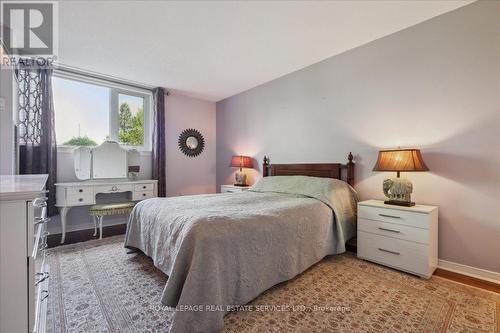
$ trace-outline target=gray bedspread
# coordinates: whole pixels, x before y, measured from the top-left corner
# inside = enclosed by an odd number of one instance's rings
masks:
[[[247,192],[232,194],[220,194],[148,199],[137,204],[131,215],[128,223],[125,246],[139,249],[152,258],[154,265],[169,276],[162,297],[162,303],[176,308],[170,332],[215,332],[223,328],[223,316],[232,306],[245,304],[276,284],[291,279],[328,255],[345,251],[344,243],[355,234],[355,214],[356,196],[354,190],[344,182],[330,179],[296,176],[286,177],[266,177]]]

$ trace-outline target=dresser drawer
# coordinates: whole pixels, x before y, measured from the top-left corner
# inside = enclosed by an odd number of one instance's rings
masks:
[[[47,230],[46,232],[46,228],[45,223],[41,223],[36,225],[35,230],[34,240],[32,249],[31,256],[35,261],[40,254],[43,256],[45,255],[45,251],[47,248],[47,237],[49,234]]]
[[[358,231],[358,240],[357,251],[358,257],[403,270],[419,275],[427,277],[430,275],[428,258],[429,254],[429,247],[426,245],[388,237],[369,233],[362,231]]]
[[[155,197],[154,191],[134,191],[133,194],[133,201],[142,200]]]
[[[390,208],[383,208],[366,206],[362,205],[358,205],[358,218],[373,220],[404,225],[416,227],[425,229],[429,229],[429,214],[416,212],[407,211]]]
[[[34,313],[30,322],[30,328],[32,326],[33,332],[40,333],[47,332],[46,325],[48,305],[48,298],[50,295],[49,287],[50,273],[50,268],[46,260],[42,260],[40,264],[37,263],[36,268],[36,272],[38,273],[35,277],[35,282],[36,284],[33,291],[34,294],[33,305],[32,305]]]
[[[412,227],[400,224],[390,223],[380,221],[364,219],[365,218],[358,218],[358,230],[394,238],[425,244],[429,244],[429,230],[425,229]]]
[[[95,193],[119,193],[124,192],[133,191],[133,185],[131,184],[119,184],[115,185],[103,185],[95,186],[94,189]]]
[[[80,196],[82,195],[93,194],[93,190],[92,187],[82,186],[80,187],[67,187],[66,190],[67,196]]]
[[[148,183],[144,183],[146,184],[135,184],[134,189],[134,191],[153,191],[154,189],[154,184]]]
[[[69,205],[73,206],[84,205],[89,205],[94,204],[94,195],[91,193],[85,193],[87,194],[75,195],[68,195],[66,200],[66,204]]]

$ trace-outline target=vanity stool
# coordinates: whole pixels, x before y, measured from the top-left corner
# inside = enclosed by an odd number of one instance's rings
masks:
[[[89,209],[89,214],[93,216],[94,222],[94,232],[93,236],[97,236],[97,228],[99,225],[99,231],[100,235],[99,239],[102,239],[102,228],[103,228],[102,224],[103,216],[113,215],[120,214],[130,214],[135,205],[135,202],[126,202],[122,203],[99,204],[91,206],[90,211]]]

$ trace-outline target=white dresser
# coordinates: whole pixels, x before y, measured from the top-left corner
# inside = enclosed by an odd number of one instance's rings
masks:
[[[30,175],[2,176],[0,178],[0,321],[0,332],[16,333],[37,332],[45,332],[45,322],[49,292],[49,268],[45,260],[47,243],[46,223],[50,220],[46,217],[46,200],[44,191],[47,175]]]
[[[426,278],[430,278],[437,266],[438,254],[438,207],[422,205],[416,205],[412,207],[407,207],[384,204],[381,200],[369,200],[358,203],[358,216],[357,253],[358,257],[401,270]]]
[[[247,190],[251,187],[249,186],[244,186],[226,185],[221,185],[220,190],[221,193],[239,193]]]

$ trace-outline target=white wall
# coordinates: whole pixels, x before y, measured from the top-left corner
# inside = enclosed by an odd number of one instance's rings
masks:
[[[439,205],[439,258],[458,263],[493,271],[500,273],[500,1],[480,1],[354,49],[217,103],[217,180],[219,184],[232,182],[234,170],[226,166],[232,154],[249,154],[260,162],[266,153],[274,163],[319,162],[344,162],[350,150],[355,154],[356,170],[356,187],[362,199],[375,198],[383,199],[382,180],[393,174],[372,172],[379,148],[420,147],[431,172],[402,174],[414,182],[414,200],[420,203]],[[261,177],[257,171],[252,171],[252,178]]]
[[[216,139],[215,132],[216,118],[215,103],[174,94],[165,97],[166,105],[166,139],[167,161],[166,165],[167,171],[167,196],[172,196],[192,194],[215,193],[216,175],[215,170],[216,162],[215,147]],[[190,158],[182,154],[178,148],[177,143],[178,136],[185,128],[194,128],[198,130],[204,135],[206,142],[205,150],[198,156],[194,158]],[[73,166],[73,159],[71,151],[66,149],[59,149],[58,154],[58,182],[64,182],[77,181]],[[71,209],[68,215],[67,231],[72,231],[93,228],[93,223],[88,213],[88,207],[77,207]],[[141,152],[141,171],[138,179],[150,179],[152,173],[151,152]],[[104,218],[104,226],[125,223],[124,216],[111,216]],[[61,233],[59,215],[49,224],[49,231],[53,234]],[[112,200],[126,200],[126,196],[119,194],[105,199]]]

